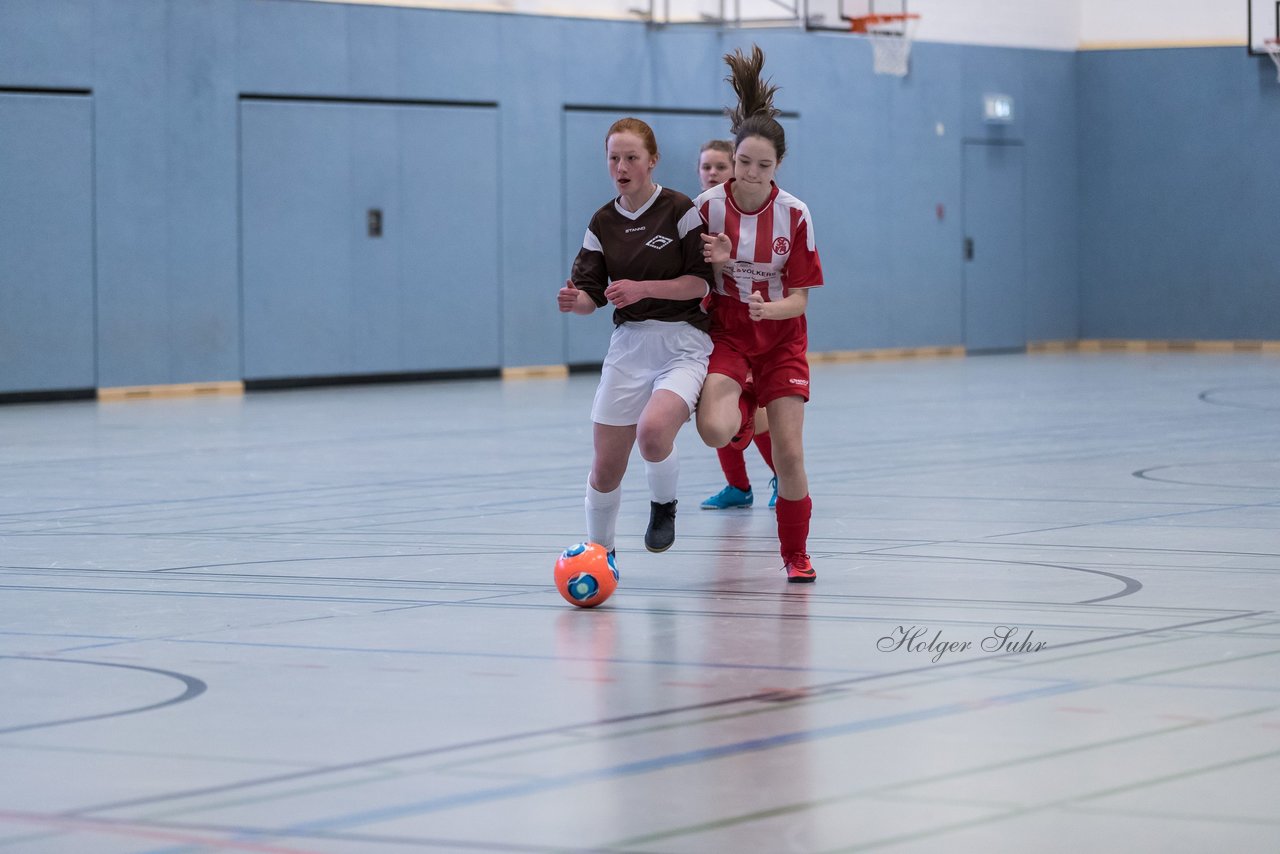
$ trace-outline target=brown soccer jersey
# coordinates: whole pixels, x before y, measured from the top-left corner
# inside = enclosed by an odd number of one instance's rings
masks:
[[[707,232],[698,211],[686,195],[660,187],[650,201],[637,212],[624,211],[615,199],[604,206],[593,215],[572,268],[571,279],[576,287],[588,293],[598,308],[607,304],[604,292],[610,280],[672,280],[684,275],[693,275],[712,283],[712,267],[703,259],[700,235]],[[649,320],[687,322],[704,331],[710,331],[710,318],[702,307],[703,297],[686,300],[647,298],[614,312],[614,323]]]

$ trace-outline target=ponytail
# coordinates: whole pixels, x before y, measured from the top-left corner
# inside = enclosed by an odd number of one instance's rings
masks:
[[[759,136],[774,145],[779,163],[785,155],[785,133],[776,118],[782,112],[773,105],[773,97],[779,88],[762,78],[765,56],[759,45],[753,45],[749,57],[739,48],[723,57],[731,73],[725,78],[731,85],[739,99],[736,107],[727,108],[725,112],[731,123],[735,150],[748,136]]]

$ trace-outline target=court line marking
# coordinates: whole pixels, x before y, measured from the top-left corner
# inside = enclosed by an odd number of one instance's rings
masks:
[[[0,659],[76,664],[132,670],[178,680],[185,688],[180,694],[165,700],[133,708],[63,719],[18,725],[0,728],[0,735],[107,719],[152,711],[196,699],[208,689],[206,683],[195,677],[173,671],[143,666],[109,662],[14,654],[0,654]]]
[[[338,773],[367,766],[445,754],[495,745],[517,743],[526,739],[575,731],[590,727],[608,726],[635,721],[656,719],[672,715],[756,702],[766,695],[757,692],[748,694],[589,721],[584,721],[516,733],[511,733],[331,765],[302,771],[271,775],[252,779],[82,807],[69,811],[66,815],[81,815],[197,797],[228,791],[235,791],[326,774]],[[939,671],[968,666],[976,662],[988,664],[993,660],[1015,657],[1024,653],[1004,653],[982,659],[961,659],[804,686],[809,691],[819,691],[914,674],[935,673]],[[1068,642],[1054,648],[1059,649],[1102,643],[1228,621],[1269,613],[1264,610],[1234,615],[1220,616],[1178,624]]]
[[[1280,709],[1275,705],[1228,714],[1212,720],[1181,723],[1159,727],[1141,732],[1016,757],[870,788],[776,806],[769,809],[745,813],[695,825],[689,825],[611,842],[609,846],[634,846],[676,837],[696,834],[800,812],[842,804],[867,796],[956,781],[975,775],[1011,769],[1098,750],[1103,750],[1193,729],[1221,724]]]

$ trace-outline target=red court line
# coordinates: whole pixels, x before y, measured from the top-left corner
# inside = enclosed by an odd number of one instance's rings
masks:
[[[103,820],[81,819],[51,815],[0,810],[0,821],[45,825],[64,830],[88,830],[131,837],[172,842],[177,842],[222,850],[232,850],[258,852],[262,854],[322,854],[316,850],[280,847],[273,845],[227,839],[212,838],[185,833],[148,828]]]

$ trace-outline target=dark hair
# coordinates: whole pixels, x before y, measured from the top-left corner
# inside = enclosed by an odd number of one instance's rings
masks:
[[[615,121],[608,130],[605,141],[607,147],[609,138],[616,133],[631,133],[640,137],[650,155],[657,158],[659,153],[655,135],[650,126],[642,120],[631,117],[627,117]]]
[[[773,96],[779,88],[761,78],[765,57],[758,45],[753,45],[750,56],[745,56],[740,48],[723,57],[730,70],[730,75],[725,78],[732,86],[738,97],[737,108],[727,108],[726,112],[731,122],[735,150],[748,136],[759,136],[773,144],[779,162],[784,158],[786,146],[784,130],[775,117],[782,112],[773,106]]]
[[[700,154],[704,153],[709,150],[719,151],[727,155],[732,158],[735,148],[733,142],[728,140],[714,139],[703,144],[700,149]]]

